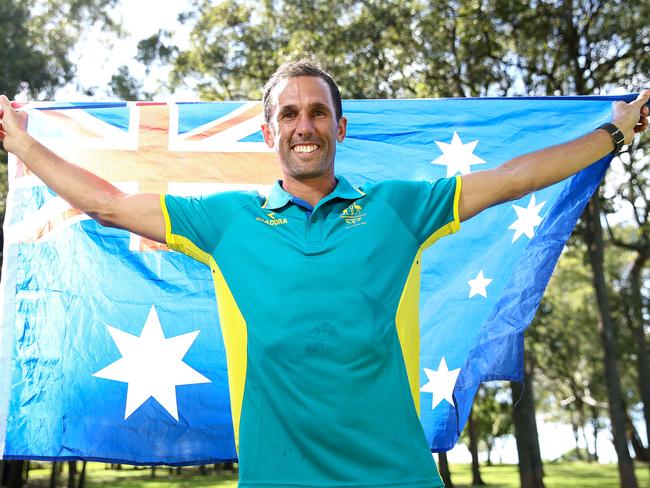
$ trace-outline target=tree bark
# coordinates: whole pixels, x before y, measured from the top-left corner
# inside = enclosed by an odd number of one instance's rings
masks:
[[[598,453],[598,435],[600,427],[598,413],[596,406],[592,406],[592,423],[594,443],[594,450],[593,457],[595,462],[598,462],[599,458]]]
[[[17,460],[19,461],[4,461],[3,464],[4,466],[2,479],[0,480],[2,485],[8,488],[22,488],[23,484],[23,461]]]
[[[543,475],[543,470],[536,423],[532,377],[532,367],[528,358],[525,362],[525,372],[523,385],[519,383],[511,383],[513,403],[513,419],[519,462],[520,486],[527,488],[544,488]]]
[[[85,487],[86,475],[86,468],[87,462],[83,460],[82,464],[82,468],[81,473],[79,479],[78,488],[83,488]]]
[[[67,484],[68,488],[76,488],[77,474],[77,466],[76,461],[69,461],[68,464],[68,482]]]
[[[624,401],[623,408],[625,417],[627,437],[629,440],[635,455],[635,457],[638,461],[647,462],[649,461],[646,448],[644,446],[640,436],[627,410],[627,405]]]
[[[577,460],[584,460],[581,452],[579,446],[579,427],[575,421],[572,421],[572,427],[574,439],[575,449],[575,456]]]
[[[480,470],[480,465],[478,455],[478,433],[476,429],[476,425],[473,420],[473,409],[470,413],[468,420],[468,432],[470,441],[469,444],[469,448],[471,455],[472,461],[471,465],[472,469],[472,486],[484,486],[485,484],[481,477]]]
[[[647,446],[645,456],[647,461],[650,457],[650,367],[648,354],[647,341],[644,330],[646,321],[644,317],[643,308],[643,299],[641,294],[642,278],[642,274],[647,258],[646,253],[639,253],[636,258],[630,273],[630,291],[631,305],[634,321],[632,325],[632,329],[637,347],[637,365],[640,396],[642,401],[646,432]]]
[[[589,259],[593,273],[592,277],[598,305],[598,329],[604,352],[605,364],[604,370],[608,396],[608,402],[614,445],[618,458],[618,466],[621,488],[638,488],[633,464],[628,449],[625,431],[625,416],[623,410],[623,402],[618,371],[613,319],[606,286],[604,271],[604,247],[600,217],[600,203],[597,191],[588,205],[585,217],[587,226],[586,235]]]
[[[491,459],[491,455],[494,447],[494,444],[491,442],[490,441],[487,445],[487,456],[486,465],[490,467],[493,466],[493,463]]]
[[[51,469],[51,474],[49,484],[49,488],[56,488],[58,484],[60,471],[60,463],[58,462],[52,462]]]
[[[438,452],[438,465],[440,474],[444,484],[446,488],[453,488],[454,486],[452,481],[446,452]]]

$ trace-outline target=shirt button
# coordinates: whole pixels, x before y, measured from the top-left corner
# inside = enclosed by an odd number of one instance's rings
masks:
[[[318,217],[317,216],[313,216],[312,219],[311,219],[313,223],[317,222],[318,221]]]

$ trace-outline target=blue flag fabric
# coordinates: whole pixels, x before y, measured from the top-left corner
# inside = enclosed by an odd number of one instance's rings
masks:
[[[210,270],[198,262],[122,230],[103,227],[71,208],[29,172],[21,162],[12,157],[9,167],[10,190],[6,213],[0,333],[0,458],[81,459],[140,464],[196,464],[235,459],[224,352]],[[494,207],[462,225],[460,232],[438,242],[423,255],[420,319],[421,349],[421,421],[433,451],[451,450],[460,435],[481,381],[523,379],[523,331],[531,321],[564,244],[609,163],[608,157],[568,180],[515,201]],[[241,188],[265,193],[279,174],[275,157],[261,141],[261,105],[256,102],[178,103],[33,104],[23,107],[30,112],[29,132],[63,156],[106,178],[124,190],[195,194]],[[515,156],[580,136],[608,120],[613,99],[632,100],[633,96],[611,97],[345,101],[343,110],[349,119],[348,138],[337,150],[337,171],[356,185],[386,179],[429,180],[491,168]],[[369,402],[367,409],[382,408]]]

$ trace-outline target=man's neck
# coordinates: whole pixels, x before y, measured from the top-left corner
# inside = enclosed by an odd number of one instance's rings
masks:
[[[315,208],[319,201],[332,192],[336,186],[337,182],[333,173],[326,176],[316,178],[300,180],[286,176],[282,183],[282,188],[290,194],[307,202]]]

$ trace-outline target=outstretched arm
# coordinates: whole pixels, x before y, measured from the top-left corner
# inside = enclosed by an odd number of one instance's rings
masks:
[[[463,177],[463,182],[459,204],[460,220],[463,221],[494,205],[519,198],[527,194],[558,182],[574,174],[610,153],[615,147],[610,133],[600,129],[569,142],[553,146],[514,158],[494,169],[476,172]],[[625,135],[625,145],[631,142],[635,134],[647,130],[649,109],[646,105],[650,99],[650,90],[645,90],[632,103],[614,102],[612,121]]]
[[[82,168],[71,163],[58,156],[33,138],[27,132],[27,113],[15,111],[6,96],[0,95],[0,139],[6,151],[13,153],[36,175],[50,188],[74,207],[106,226],[122,228],[158,242],[165,243],[165,223],[161,208],[159,195],[150,193],[126,194],[107,181]]]

